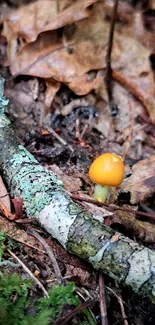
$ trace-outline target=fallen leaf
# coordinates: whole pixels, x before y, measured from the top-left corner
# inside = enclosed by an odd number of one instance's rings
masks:
[[[95,2],[87,18],[77,21],[69,26],[65,26],[61,36],[58,30],[41,33],[35,41],[23,46],[18,52],[14,48],[12,36],[10,37],[8,31],[8,55],[10,63],[10,68],[13,75],[25,74],[40,77],[46,79],[52,78],[59,82],[66,83],[77,95],[84,95],[93,90],[98,94],[107,102],[107,95],[104,83],[104,74],[106,66],[106,57],[109,29],[109,23],[105,19],[105,7],[104,2]],[[115,72],[115,76],[122,76],[122,78],[116,78],[127,90],[122,87],[114,87],[114,94],[115,102],[120,105],[121,111],[120,119],[117,119],[115,124],[116,130],[120,131],[129,126],[130,116],[130,106],[128,101],[129,91],[140,100],[147,110],[150,116],[152,123],[155,123],[155,115],[154,92],[155,91],[153,74],[150,65],[150,51],[145,48],[139,43],[129,36],[124,30],[122,34],[116,29],[113,45],[112,60],[112,66]],[[144,107],[132,98],[136,111],[133,107],[134,114],[133,119],[135,119]],[[48,108],[51,100],[47,90],[46,102]],[[92,79],[91,71],[96,71]],[[137,97],[132,89],[137,89]],[[109,126],[104,134],[107,135],[109,131]],[[69,6],[64,10],[69,10]]]
[[[18,228],[17,224],[14,223],[9,221],[5,218],[0,218],[0,227],[1,231],[5,232],[9,237],[17,241],[22,243],[24,246],[24,244],[30,246],[31,251],[32,249],[33,248],[40,251],[40,252],[44,252],[41,243],[39,243],[37,239],[36,239],[32,236],[28,235],[23,229]]]
[[[116,22],[115,27],[115,31],[125,36],[126,35],[131,38],[139,42],[145,47],[151,51],[149,52],[155,52],[155,35],[147,29],[146,30],[145,21],[145,12],[139,10],[135,10],[133,6],[132,6],[128,3],[120,1],[118,6],[117,15],[120,20]],[[113,0],[106,0],[104,4],[105,11],[105,15],[111,18],[112,18],[113,6]],[[149,4],[149,8],[152,9],[151,7],[153,6],[150,2]],[[153,20],[153,15],[150,14],[150,16]],[[123,20],[124,24],[121,24]]]
[[[80,178],[72,176],[69,176],[65,174],[64,173],[57,165],[54,164],[49,167],[52,172],[53,172],[61,179],[64,184],[65,190],[71,193],[72,193],[76,192],[80,190],[82,186],[82,182],[81,182]]]
[[[9,196],[6,188],[3,181],[1,175],[0,177],[0,201],[6,206],[9,211],[11,210],[11,204]]]
[[[6,207],[4,203],[2,203],[1,199],[0,202],[0,213],[8,219],[11,220],[15,220],[16,218],[16,216],[10,212],[10,210]]]
[[[82,267],[82,265],[76,266],[77,267],[67,264],[66,267],[66,272],[65,276],[70,278],[80,284],[80,286],[83,286],[88,288],[95,289],[96,287],[96,278],[94,272],[93,272]]]
[[[18,45],[18,39],[23,38],[24,44],[20,44],[22,48],[26,43],[32,42],[36,40],[38,35],[43,32],[60,28],[77,20],[83,19],[89,15],[89,10],[86,8],[99,0],[65,0],[61,1],[61,7],[59,11],[57,11],[57,4],[55,0],[39,0],[22,6],[17,9],[12,10],[7,17],[4,24],[4,33],[7,33],[7,36],[12,36],[12,41],[10,37],[9,39],[13,46]]]
[[[20,219],[21,218],[22,220],[23,216],[23,206],[24,208],[23,203],[23,199],[19,197],[14,197],[16,198],[12,199],[13,204],[14,204],[16,219]]]
[[[93,89],[99,92],[98,89],[102,88],[101,92],[106,97],[105,88],[103,92],[104,69],[106,66],[105,58],[108,39],[109,23],[104,20],[104,3],[96,3],[93,8],[90,17],[77,22],[69,33],[67,28],[64,29],[62,39],[57,31],[46,32],[39,35],[36,41],[28,44],[16,54],[14,52],[14,57],[10,56],[10,68],[13,75],[24,74],[36,76],[47,79],[51,77],[58,81],[66,83],[76,94],[85,95]],[[143,89],[150,97],[154,95],[154,80],[150,65],[149,58],[150,52],[137,42],[130,38],[125,36],[120,35],[116,32],[113,46],[112,63],[113,68],[124,76]],[[93,79],[90,79],[89,72],[93,70],[100,70]],[[149,111],[154,111],[154,106],[152,106]],[[68,52],[68,47],[72,51]],[[130,57],[128,54],[130,51]]]
[[[131,197],[130,200],[131,204],[136,204],[145,201],[155,193],[155,156],[152,156],[139,162],[135,164],[132,168],[132,175],[124,180],[121,186],[121,192],[129,192]]]
[[[123,225],[125,229],[132,237],[136,236],[136,238],[137,238],[148,244],[154,244],[155,240],[155,225],[145,221],[138,220],[133,213],[126,212],[124,211],[119,210],[115,211],[113,216],[111,219],[111,225],[114,224],[116,228],[117,223]],[[131,207],[129,206],[124,206],[127,207],[131,209]]]
[[[149,3],[149,7],[150,9],[155,10],[155,4],[154,0],[150,0]]]
[[[67,34],[68,30],[64,30],[64,34],[61,39],[56,31],[48,32],[40,35],[36,42],[30,43],[14,56],[13,60],[10,61],[10,67],[13,74],[14,75],[21,73],[29,75],[33,75],[44,78],[50,78],[52,77],[57,80],[68,83],[82,76],[89,71],[93,69],[97,70],[106,67],[105,62],[106,48],[108,37],[109,24],[105,23],[98,7],[95,6],[91,13],[90,19],[85,19],[80,22],[82,24],[76,23],[76,31],[74,31],[73,36]],[[117,51],[117,45],[114,43],[114,51],[113,58],[114,56],[116,61],[120,55],[120,51]],[[66,46],[66,42],[64,45],[64,37],[68,43],[68,47],[71,43],[72,49],[72,53],[68,53]]]
[[[60,88],[61,87],[61,83],[59,82],[54,81],[56,80],[50,79],[46,79],[46,85],[47,89],[46,87],[45,98],[45,112],[46,114],[49,113],[49,110],[53,100],[57,92]]]

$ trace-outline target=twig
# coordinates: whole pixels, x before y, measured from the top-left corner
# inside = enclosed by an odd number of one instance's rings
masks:
[[[104,278],[102,274],[100,274],[99,277],[99,290],[100,302],[100,306],[101,320],[101,324],[104,325],[108,325],[107,310],[106,305],[105,288],[104,282]]]
[[[63,139],[55,132],[53,128],[49,127],[46,126],[46,128],[45,132],[46,130],[56,138],[62,145],[66,146],[67,144],[67,142]]]
[[[109,105],[111,109],[113,105],[112,82],[112,73],[111,62],[111,58],[113,43],[114,32],[116,16],[117,9],[119,0],[115,0],[113,8],[111,23],[109,35],[108,45],[106,59],[106,68],[105,81],[108,97]]]
[[[123,156],[123,160],[125,160],[128,154],[129,150],[131,146],[132,141],[133,129],[133,120],[134,122],[133,115],[133,106],[131,101],[129,100],[130,113],[129,111],[130,118],[130,126],[129,124],[130,129],[128,137],[126,141],[125,140],[124,152]]]
[[[39,240],[45,249],[52,262],[53,267],[57,280],[58,284],[62,284],[63,282],[63,278],[61,274],[59,266],[55,257],[51,249],[47,243],[37,232],[33,230],[31,233],[32,235],[33,236]]]
[[[48,126],[46,126],[45,132],[46,130],[51,134],[64,146],[68,146],[69,149],[73,152],[74,151],[71,145],[69,144],[56,133],[53,128],[52,128]]]
[[[117,298],[118,302],[120,305],[121,312],[124,323],[124,325],[129,325],[127,319],[127,317],[125,313],[123,302],[120,296],[117,295],[112,289],[107,286],[105,287]]]
[[[68,322],[77,314],[86,308],[90,307],[94,305],[95,301],[90,300],[92,301],[88,301],[77,307],[66,316],[63,317],[55,322],[53,325],[64,325]]]
[[[59,13],[60,9],[60,0],[54,0],[56,1],[56,5],[57,13]]]
[[[7,236],[17,241],[18,242],[22,243],[22,244],[27,246],[41,253],[45,254],[46,252],[45,251],[38,248],[30,244],[25,242],[20,239],[15,238],[12,236],[7,234]]]
[[[150,218],[153,219],[155,219],[155,214],[147,213],[139,211],[136,211],[131,209],[119,207],[113,204],[104,203],[97,201],[93,199],[88,199],[84,198],[79,195],[75,194],[70,194],[71,198],[76,200],[85,202],[89,203],[94,204],[100,207],[106,207],[111,211],[119,210],[131,213],[137,215]]]
[[[9,254],[13,257],[14,257],[14,259],[18,261],[18,262],[29,275],[36,283],[38,286],[43,292],[46,297],[49,298],[48,292],[46,290],[42,284],[34,275],[22,261],[9,249],[8,250]]]
[[[84,288],[82,288],[82,289],[81,291],[79,287],[77,290],[76,288],[76,293],[78,294],[80,298],[82,298],[85,302],[88,301],[88,296],[89,298],[89,299],[93,299],[92,295],[91,295],[89,291]],[[95,316],[90,308],[88,307],[89,312],[91,315],[94,321],[93,325],[97,323],[96,322]],[[83,290],[87,296],[87,299],[82,292],[82,291]]]

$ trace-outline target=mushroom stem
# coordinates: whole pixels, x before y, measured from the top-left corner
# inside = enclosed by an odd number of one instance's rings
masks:
[[[101,202],[105,202],[107,198],[110,191],[110,187],[108,186],[104,186],[96,184],[95,186],[94,193],[93,197],[98,201]]]

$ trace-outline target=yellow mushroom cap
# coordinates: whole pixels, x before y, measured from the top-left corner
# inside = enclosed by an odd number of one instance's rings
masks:
[[[121,184],[124,178],[125,171],[125,167],[122,158],[114,153],[105,153],[96,158],[91,165],[89,171],[89,176],[91,180],[97,184],[105,186],[114,186],[112,187],[118,186]]]

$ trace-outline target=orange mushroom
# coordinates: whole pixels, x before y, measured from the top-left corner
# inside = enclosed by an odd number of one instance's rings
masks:
[[[110,187],[114,187],[119,186],[122,182],[124,178],[125,171],[125,167],[122,158],[114,153],[104,153],[95,159],[91,165],[89,171],[89,176],[91,180],[95,183],[96,183],[95,187],[94,196],[95,199],[101,202],[105,202],[110,190]]]

